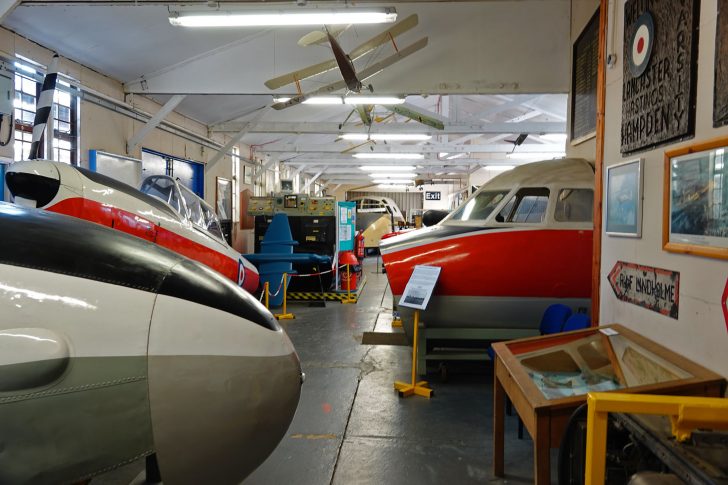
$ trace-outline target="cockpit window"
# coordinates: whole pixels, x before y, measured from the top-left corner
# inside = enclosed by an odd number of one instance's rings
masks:
[[[456,221],[462,221],[485,220],[492,213],[495,208],[503,199],[507,195],[508,191],[485,191],[478,194],[454,212],[450,219]]]
[[[187,207],[188,220],[194,225],[205,230],[222,241],[223,238],[221,227],[219,221],[213,210],[196,195],[185,186],[180,185],[181,193]]]
[[[176,185],[169,177],[153,176],[145,179],[140,187],[140,191],[168,203],[178,213],[184,216],[182,208],[180,195]]]
[[[593,190],[589,189],[562,189],[559,193],[556,203],[554,217],[556,221],[563,222],[592,222],[593,214]]]
[[[550,191],[546,188],[524,188],[519,190],[503,208],[496,217],[496,222],[531,223],[538,223],[543,222],[548,204],[548,200]]]

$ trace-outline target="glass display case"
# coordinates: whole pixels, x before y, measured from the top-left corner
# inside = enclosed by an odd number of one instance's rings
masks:
[[[578,331],[495,343],[494,430],[494,474],[503,476],[503,416],[505,395],[510,399],[534,441],[534,477],[536,483],[550,483],[549,454],[550,448],[558,446],[566,424],[572,412],[586,400],[586,393],[593,391],[613,391],[722,397],[726,382],[721,376],[646,338],[617,324]]]

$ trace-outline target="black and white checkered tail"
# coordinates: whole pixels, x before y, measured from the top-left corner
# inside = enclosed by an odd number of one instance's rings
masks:
[[[32,135],[32,142],[30,150],[29,159],[37,159],[39,154],[41,139],[46,127],[52,108],[53,100],[57,78],[58,62],[59,56],[55,53],[49,66],[45,77],[40,95],[37,102]]]

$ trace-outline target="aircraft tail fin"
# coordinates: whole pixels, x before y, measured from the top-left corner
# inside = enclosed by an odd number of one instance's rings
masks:
[[[58,54],[54,54],[47,71],[36,107],[36,112],[34,120],[31,145],[29,159],[37,159],[39,155],[41,139],[49,118],[51,114],[54,94],[56,88],[58,64],[59,58]]]

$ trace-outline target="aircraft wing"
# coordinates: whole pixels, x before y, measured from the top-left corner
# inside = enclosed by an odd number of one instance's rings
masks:
[[[425,37],[406,47],[401,49],[394,54],[382,60],[371,65],[367,68],[359,72],[358,73],[359,80],[363,82],[365,80],[373,76],[389,66],[420,50],[426,46],[429,38]]]
[[[418,23],[418,16],[413,14],[392,27],[354,48],[349,54],[349,58],[353,61],[361,57],[393,39],[395,37],[415,27]],[[266,87],[272,90],[324,73],[337,68],[337,62],[332,59],[285,74],[269,80],[264,83]]]
[[[390,106],[385,106],[386,109],[392,112],[426,125],[440,130],[444,130],[444,123],[441,121],[429,115],[425,112],[420,112],[403,105],[392,105]]]

